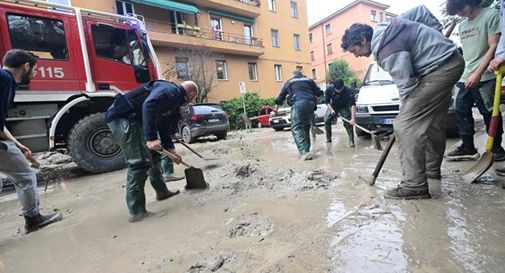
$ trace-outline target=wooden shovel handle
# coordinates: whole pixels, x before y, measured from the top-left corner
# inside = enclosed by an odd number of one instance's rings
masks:
[[[394,133],[391,137],[391,138],[384,150],[380,158],[372,175],[373,179],[374,180],[370,182],[369,185],[372,186],[375,184],[375,181],[379,174],[392,147],[395,141],[395,136]]]
[[[162,149],[160,152],[169,157],[173,160],[175,160],[176,157],[177,156],[167,150],[166,149]],[[181,163],[186,166],[186,167],[191,168],[192,166],[181,160]]]

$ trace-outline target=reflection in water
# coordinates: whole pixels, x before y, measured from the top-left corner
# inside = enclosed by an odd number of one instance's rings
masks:
[[[340,200],[335,200],[331,205],[327,217],[327,227],[334,232],[335,236],[331,242],[331,249],[332,265],[331,272],[406,272],[407,264],[407,257],[402,251],[403,242],[401,224],[405,222],[405,217],[400,210],[394,212],[386,211],[378,205],[371,205],[361,204],[356,208],[350,209]]]

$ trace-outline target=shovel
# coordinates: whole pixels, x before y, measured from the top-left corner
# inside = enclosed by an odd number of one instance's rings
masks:
[[[202,159],[207,160],[219,160],[219,158],[205,158],[190,147],[182,141],[180,140],[176,140],[178,141],[176,142],[181,144],[186,148],[196,155]]]
[[[203,171],[188,164],[183,161],[180,162],[188,168],[186,169],[185,170],[185,174],[187,183],[185,187],[187,190],[194,189],[205,189],[209,186],[208,185],[205,180],[203,175]],[[176,156],[165,149],[164,148],[161,152],[161,153],[169,157],[173,160],[177,157]]]
[[[499,70],[500,71],[495,71],[496,76],[496,83],[494,96],[493,107],[492,115],[487,139],[484,153],[476,164],[466,171],[462,176],[463,180],[468,183],[472,183],[483,174],[492,166],[494,159],[492,151],[494,139],[496,135],[499,119],[498,112],[499,114],[499,108],[501,92],[501,87],[503,76],[505,72],[505,65],[502,65]]]
[[[375,149],[379,150],[383,150],[379,140],[375,133],[369,130],[368,130],[361,126],[357,124],[354,125],[354,126],[363,131],[371,135],[372,141],[373,144]],[[350,121],[345,118],[340,116],[341,119],[349,124],[350,124]]]

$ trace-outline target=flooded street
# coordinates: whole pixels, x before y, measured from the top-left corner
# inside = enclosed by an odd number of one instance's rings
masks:
[[[203,169],[210,188],[202,191],[184,191],[185,180],[169,184],[170,189],[180,188],[182,194],[158,203],[150,186],[146,184],[147,208],[156,215],[138,223],[127,223],[128,213],[124,203],[126,170],[63,180],[49,184],[47,191],[40,190],[44,214],[58,207],[64,215],[63,221],[25,236],[14,191],[0,194],[0,272],[26,273],[35,272],[244,272],[505,272],[505,192],[502,179],[496,178],[491,171],[476,184],[465,184],[459,176],[475,162],[443,162],[442,199],[411,201],[384,200],[384,189],[398,185],[401,174],[397,145],[393,148],[374,187],[367,186],[358,176],[370,176],[382,152],[374,150],[370,139],[359,138],[356,148],[347,148],[347,137],[340,123],[333,127],[334,138],[332,143],[326,143],[324,135],[319,135],[313,146],[316,155],[313,161],[300,161],[290,131],[276,132],[268,128],[256,129],[252,132],[233,132],[227,141],[202,141],[191,146],[205,157],[221,159],[205,162],[180,146],[175,145],[187,162]],[[486,137],[481,132],[475,143],[481,152]],[[452,149],[457,140],[447,140],[447,150]],[[178,165],[175,172],[183,173],[184,168]]]

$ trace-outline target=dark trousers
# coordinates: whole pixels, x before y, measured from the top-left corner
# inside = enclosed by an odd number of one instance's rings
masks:
[[[459,129],[459,133],[463,141],[463,145],[469,148],[474,148],[473,141],[473,137],[475,133],[474,126],[474,121],[472,113],[472,108],[475,103],[481,115],[483,116],[487,132],[489,129],[492,112],[492,107],[494,96],[494,90],[496,82],[495,79],[489,81],[481,82],[474,87],[470,88],[465,88],[463,83],[458,83],[457,85],[459,89],[456,99],[456,116]],[[501,112],[498,115],[499,119],[497,131],[493,144],[493,151],[499,150],[501,146],[503,130],[503,124]]]
[[[337,113],[333,116],[330,109],[327,110],[324,120],[327,141],[331,141],[332,137],[332,122],[339,116],[343,117],[350,121],[351,117],[351,114],[350,107],[340,107],[333,110]],[[342,121],[343,125],[347,132],[349,139],[350,142],[354,142],[354,135],[353,126],[346,122]]]

